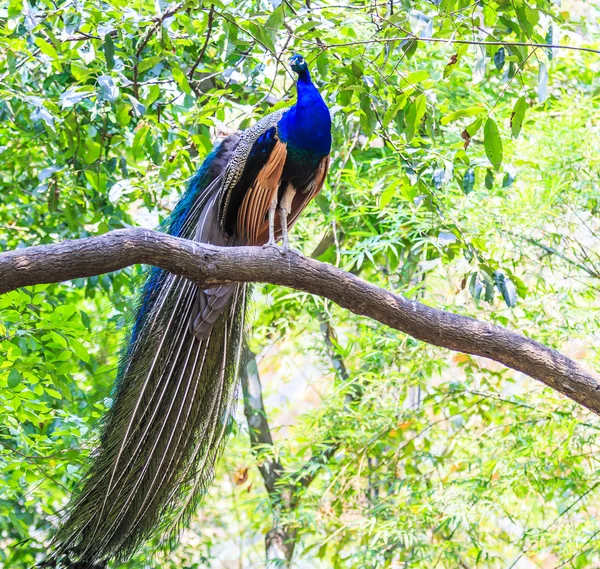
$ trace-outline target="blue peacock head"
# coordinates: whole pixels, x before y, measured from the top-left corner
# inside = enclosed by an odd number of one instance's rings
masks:
[[[295,53],[290,57],[289,62],[293,71],[300,75],[308,72],[308,66],[303,56],[299,54]]]

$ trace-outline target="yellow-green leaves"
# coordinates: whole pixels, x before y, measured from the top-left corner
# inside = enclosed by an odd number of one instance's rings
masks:
[[[410,104],[406,114],[406,138],[407,142],[410,142],[418,131],[420,123],[425,114],[426,108],[426,98],[423,93],[415,98],[415,100]]]
[[[55,47],[51,43],[42,38],[43,37],[37,36],[34,41],[44,55],[46,55],[52,59],[52,64],[55,69],[62,72],[62,66],[57,52]]]
[[[377,121],[375,114],[371,106],[371,101],[369,97],[363,97],[360,103],[360,107],[362,112],[360,118],[360,123],[362,128],[367,135],[371,135],[375,128]]]
[[[51,44],[41,37],[37,37],[35,40],[35,44],[39,47],[41,52],[46,55],[47,55],[53,59],[57,59],[58,55],[55,48]]]
[[[172,62],[171,69],[173,78],[182,91],[187,94],[191,96],[191,88],[187,77],[181,68],[176,64]]]
[[[527,106],[526,102],[525,97],[521,96],[518,100],[512,112],[510,124],[513,138],[517,138],[520,133],[524,119]]]
[[[441,118],[441,124],[446,125],[461,118],[476,116],[485,113],[485,108],[480,106],[476,106],[458,110],[447,115]]]
[[[484,146],[486,154],[493,166],[498,170],[500,167],[502,162],[503,152],[502,142],[496,122],[492,118],[488,118],[484,127]]]
[[[278,31],[282,26],[284,18],[284,14],[283,5],[280,5],[272,12],[266,22],[262,23],[254,22],[248,22],[248,30],[255,40],[272,53],[276,53],[276,44],[278,37]]]
[[[390,202],[394,196],[396,192],[396,185],[391,185],[384,190],[380,196],[379,203],[379,207],[383,210]]]

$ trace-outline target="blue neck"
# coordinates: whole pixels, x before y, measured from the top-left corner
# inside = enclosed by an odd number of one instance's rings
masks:
[[[279,138],[288,144],[304,150],[311,151],[318,155],[324,156],[329,154],[331,149],[331,120],[328,108],[317,89],[312,82],[308,71],[299,74],[297,85],[297,103],[285,113],[279,123],[278,128]]]

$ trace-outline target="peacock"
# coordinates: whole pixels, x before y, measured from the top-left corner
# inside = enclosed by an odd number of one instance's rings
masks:
[[[166,548],[172,547],[212,481],[215,468],[231,418],[231,408],[235,395],[248,287],[243,284],[231,284],[200,290],[196,285],[182,277],[154,268],[147,273],[127,345],[121,355],[111,407],[105,415],[90,467],[74,495],[52,541],[51,554],[44,566],[73,569],[105,568],[109,560],[125,561],[150,539]],[[291,68],[297,75],[297,101],[291,108],[274,111],[247,129],[226,137],[204,160],[164,227],[171,235],[219,246],[276,246],[283,252],[289,248],[288,230],[321,189],[327,175],[331,145],[331,120],[328,107],[313,83],[304,57],[294,53],[290,60]]]

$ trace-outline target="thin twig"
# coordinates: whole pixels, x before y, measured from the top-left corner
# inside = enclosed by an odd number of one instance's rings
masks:
[[[473,45],[494,45],[508,47],[512,46],[538,48],[551,49],[562,49],[600,54],[600,50],[594,48],[564,45],[536,43],[520,42],[484,41],[438,38],[425,38],[410,34],[405,37],[381,38],[369,40],[358,40],[353,42],[341,43],[335,43],[322,45],[308,40],[301,40],[307,43],[312,44],[327,49],[357,45],[376,44],[409,41],[415,41],[431,43],[458,44]]]
[[[154,24],[150,28],[140,42],[135,54],[135,58],[133,78],[133,89],[135,98],[139,99],[138,87],[139,67],[140,59],[142,52],[154,34],[166,19],[172,16],[184,7],[185,3],[181,3],[171,9],[166,11],[160,17],[153,20]]]
[[[191,68],[188,74],[188,77],[191,81],[197,68],[204,56],[208,46],[211,36],[213,27],[214,19],[214,4],[212,4],[208,15],[208,20],[207,33],[205,37],[205,40],[197,59]]]

